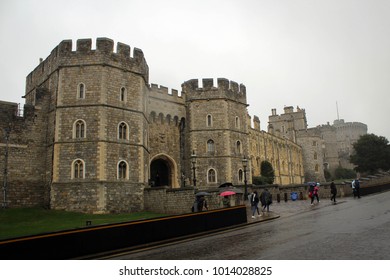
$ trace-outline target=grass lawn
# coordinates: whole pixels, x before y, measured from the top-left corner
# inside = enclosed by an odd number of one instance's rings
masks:
[[[92,226],[106,224],[121,222],[151,218],[164,216],[163,214],[159,214],[147,212],[120,214],[87,214],[57,210],[48,210],[41,208],[27,208],[5,209],[0,209],[0,240],[10,238],[37,234],[56,231],[86,227],[86,221],[91,221]]]

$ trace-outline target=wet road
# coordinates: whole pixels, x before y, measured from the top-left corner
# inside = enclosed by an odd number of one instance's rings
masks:
[[[300,260],[345,259],[369,259],[373,260],[382,259],[390,260],[390,192],[363,197],[361,199],[345,198],[340,199],[338,204],[334,205],[328,200],[322,200],[319,205],[310,206],[308,201],[300,201],[293,205],[298,205],[297,209],[286,206],[275,204],[274,211],[279,213],[281,217],[275,220],[253,224],[234,231],[230,231],[153,249],[114,257],[112,259],[131,260],[129,259],[142,260],[152,259],[161,260],[188,260],[192,259],[205,260],[247,260],[251,259],[290,260],[296,259]],[[296,202],[289,202],[291,206]]]

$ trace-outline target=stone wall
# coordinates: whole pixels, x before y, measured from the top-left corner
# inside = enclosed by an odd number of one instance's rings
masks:
[[[190,213],[196,197],[195,194],[195,189],[191,187],[176,189],[171,189],[162,187],[160,188],[144,188],[144,210],[157,213],[174,214]],[[208,189],[207,192],[211,195],[205,196],[209,210],[223,208],[222,198],[219,194],[220,189]],[[238,194],[230,197],[231,206],[243,205],[243,194]]]
[[[138,212],[143,210],[143,195],[142,191],[145,186],[138,184],[134,184],[123,182],[74,182],[70,183],[52,183],[52,209],[89,213],[123,213]]]
[[[23,117],[18,114],[18,104],[6,102],[0,102],[0,178],[2,185],[6,184],[6,203],[8,207],[35,206],[42,206],[49,207],[49,190],[48,183],[51,177],[48,167],[51,163],[51,158],[48,154],[48,129],[49,122],[48,121],[47,106],[49,97],[45,91],[38,90],[36,96],[36,102],[37,106],[25,105]],[[8,142],[6,136],[8,132]]]
[[[261,162],[266,160],[270,162],[275,172],[275,179],[274,183],[279,184],[284,184],[303,183],[304,179],[303,167],[302,148],[293,142],[259,130],[260,129],[249,129],[250,145],[250,151],[252,166],[251,172],[253,176],[260,176],[261,174],[260,170]]]

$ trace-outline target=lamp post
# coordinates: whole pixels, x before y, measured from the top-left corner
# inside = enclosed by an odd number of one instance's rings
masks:
[[[196,159],[197,161],[196,157],[197,157],[194,150],[193,151],[191,157],[192,168],[193,172],[193,186],[196,187]]]
[[[242,162],[244,170],[244,183],[245,189],[244,196],[244,200],[247,200],[248,199],[247,182],[246,174],[248,161],[244,155],[244,159],[243,157]]]

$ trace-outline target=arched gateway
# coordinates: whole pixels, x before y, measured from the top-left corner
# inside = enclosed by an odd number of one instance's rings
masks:
[[[166,186],[174,188],[178,187],[178,183],[175,176],[177,167],[173,159],[166,155],[161,154],[156,156],[151,160],[150,169],[150,180],[153,182],[152,187],[157,187]]]

